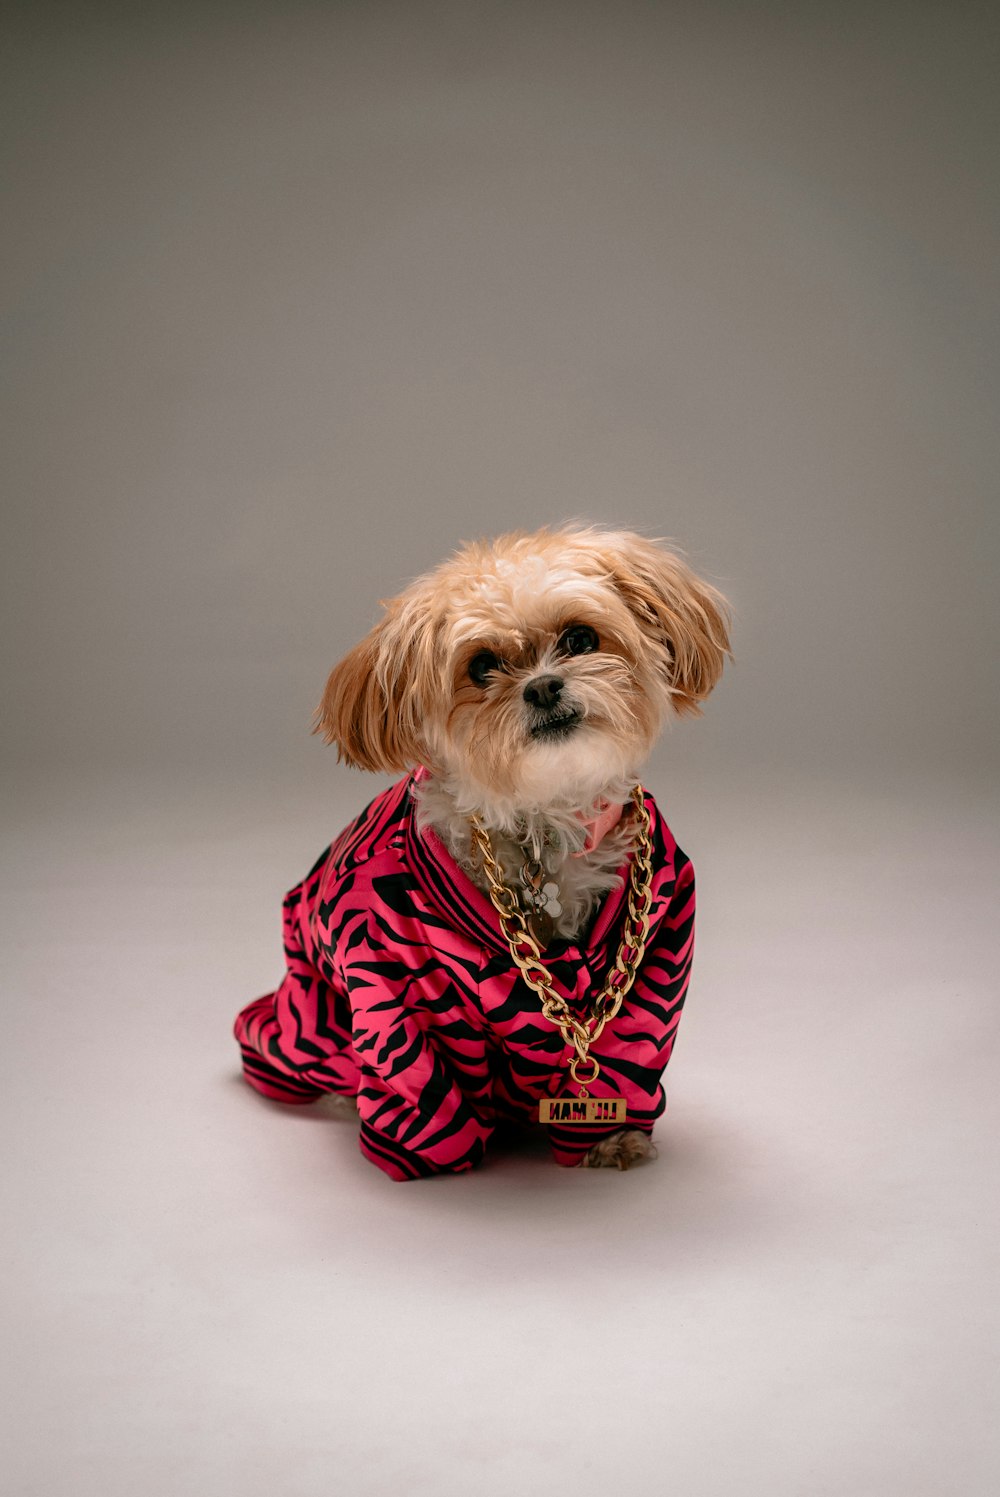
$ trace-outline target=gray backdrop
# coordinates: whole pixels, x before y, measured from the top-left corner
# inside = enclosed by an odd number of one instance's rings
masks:
[[[374,616],[375,604],[464,538],[578,515],[674,537],[734,598],[739,662],[705,725],[677,737],[681,759],[896,775],[900,770],[983,770],[995,748],[997,497],[997,23],[989,6],[415,4],[22,8],[11,28],[0,135],[5,161],[4,474],[9,664],[4,721],[14,762],[57,771],[130,765],[311,773],[318,760],[305,728],[328,667]]]
[[[11,1144],[3,1212],[5,1490],[18,1497],[393,1495],[682,1492],[688,1497],[992,1497],[1000,1482],[996,1418],[997,866],[998,10],[971,4],[424,3],[48,5],[7,6],[0,87],[3,206],[4,940],[0,1099]],[[375,620],[378,603],[464,538],[576,516],[673,537],[735,603],[735,660],[702,720],[676,728],[646,776],[699,873],[699,948],[655,1164],[625,1175],[559,1171],[531,1147],[461,1179],[397,1187],[361,1160],[349,1119],[266,1106],[241,1083],[229,1028],[236,1009],[280,979],[280,898],[378,783],[338,766],[308,728],[328,667]]]

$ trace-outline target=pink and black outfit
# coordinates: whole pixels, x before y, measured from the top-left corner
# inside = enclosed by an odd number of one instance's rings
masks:
[[[488,897],[474,886],[433,832],[417,830],[411,774],[377,797],[328,849],[284,901],[284,941],[288,972],[277,991],[253,1002],[240,1013],[235,1028],[247,1080],[267,1097],[304,1104],[330,1092],[356,1097],[361,1119],[362,1152],[395,1180],[465,1170],[479,1162],[492,1132],[502,1120],[537,1122],[539,1098],[572,1094],[567,1066],[573,1054],[521,978]],[[620,1011],[591,1051],[602,1068],[590,1094],[626,1098],[629,1126],[649,1132],[666,1106],[661,1077],[670,1056],[690,976],[695,904],[694,872],[647,793],[653,845],[652,915],[645,959]],[[616,956],[626,913],[625,889],[608,894],[582,944],[553,940],[542,956],[562,995],[583,1016]],[[590,1147],[613,1128],[547,1125],[557,1163],[576,1166]]]

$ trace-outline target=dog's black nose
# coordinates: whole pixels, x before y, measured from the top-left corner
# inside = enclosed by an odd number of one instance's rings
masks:
[[[534,678],[525,685],[523,692],[523,697],[525,701],[534,706],[544,710],[551,709],[558,700],[564,685],[562,678],[554,675],[547,675]]]

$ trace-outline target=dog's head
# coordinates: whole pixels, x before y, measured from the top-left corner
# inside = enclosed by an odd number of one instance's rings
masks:
[[[385,605],[385,615],[368,636],[333,669],[317,714],[316,727],[349,764],[376,771],[399,771],[421,763],[466,787],[471,795],[502,796],[519,806],[542,806],[556,797],[588,806],[605,786],[634,774],[652,746],[668,711],[696,713],[720,676],[729,647],[727,605],[717,590],[699,579],[675,552],[632,533],[571,527],[472,543]]]

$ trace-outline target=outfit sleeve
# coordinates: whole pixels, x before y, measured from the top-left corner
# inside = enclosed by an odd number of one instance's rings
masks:
[[[593,1095],[623,1094],[627,1099],[627,1128],[651,1134],[656,1120],[667,1108],[662,1076],[671,1055],[690,980],[694,939],[695,893],[694,869],[690,861],[683,857],[662,915],[651,932],[637,981],[593,1052],[603,1068]],[[565,1166],[577,1166],[591,1147],[623,1126],[549,1125],[549,1140],[555,1162]]]
[[[311,936],[312,914],[326,857],[325,853],[305,880],[289,892],[283,901],[282,926],[287,971],[278,989],[250,1003],[237,1017],[234,1033],[240,1045],[246,1081],[266,1097],[286,1103],[310,1103],[329,1091],[352,1097],[357,1089],[357,1072],[350,1047],[350,1015],[344,994],[328,983],[316,963]]]
[[[416,945],[388,946],[369,922],[365,936],[355,933],[343,974],[353,1013],[352,1045],[361,1071],[357,1100],[361,1121],[360,1144],[363,1154],[395,1180],[466,1171],[481,1161],[494,1124],[483,1034],[471,1022],[460,989],[438,956]]]

